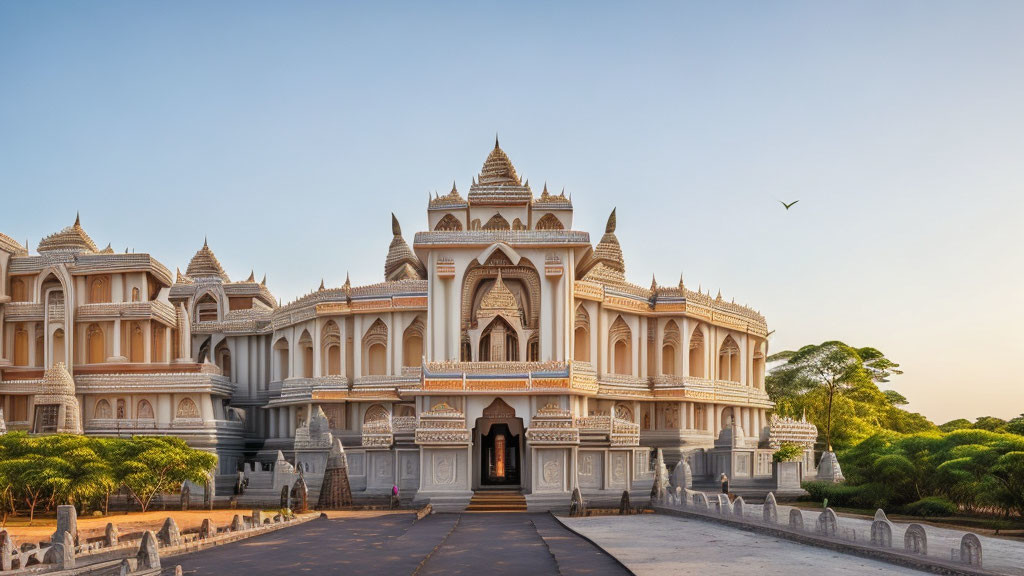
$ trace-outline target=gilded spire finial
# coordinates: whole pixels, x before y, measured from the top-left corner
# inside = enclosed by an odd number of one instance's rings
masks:
[[[457,194],[457,191],[456,182],[454,179],[453,182],[452,188],[450,193],[453,195]]]
[[[658,285],[656,280],[656,276],[652,273],[652,277],[651,290],[653,291],[657,289]]]
[[[325,285],[323,277],[322,276],[321,281],[319,288],[319,291],[324,291],[325,289]]]
[[[401,236],[401,228],[396,216],[392,213],[392,230],[394,236]]]
[[[496,131],[495,142],[495,149],[499,149],[500,148],[499,143],[498,133]]]
[[[255,282],[254,273],[254,269],[251,269],[250,275],[246,281],[249,282]]]
[[[265,273],[261,281],[261,286],[266,286],[267,277],[266,273]]]
[[[684,274],[680,273],[678,288],[681,290],[685,288],[684,282],[683,275]]]
[[[207,236],[204,235],[204,244],[203,248],[208,248],[208,240]]]
[[[719,288],[716,298],[716,300],[722,300],[722,295],[720,290]]]
[[[345,282],[343,286],[343,287],[347,292],[351,287],[350,277],[348,271],[346,271],[346,277]]]
[[[610,234],[615,232],[617,223],[616,218],[616,208],[613,209],[607,221],[605,233]]]
[[[76,211],[76,219],[74,225],[75,226],[80,226],[80,212]]]

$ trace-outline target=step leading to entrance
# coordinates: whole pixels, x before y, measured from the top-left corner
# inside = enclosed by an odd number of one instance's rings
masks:
[[[527,512],[527,506],[525,497],[519,491],[505,490],[482,490],[474,492],[466,511],[469,512]]]

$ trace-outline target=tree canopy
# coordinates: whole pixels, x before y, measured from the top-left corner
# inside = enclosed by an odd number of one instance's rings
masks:
[[[935,425],[922,416],[902,409],[909,401],[901,394],[892,390],[881,391],[878,384],[889,383],[891,377],[902,374],[898,364],[885,356],[880,350],[870,347],[856,348],[839,341],[828,341],[818,345],[807,345],[795,351],[779,352],[767,358],[769,362],[782,361],[766,376],[766,388],[779,414],[797,417],[804,413],[823,433],[826,447],[833,446],[837,449],[849,447],[877,432],[886,430],[906,433],[935,430]]]
[[[176,490],[184,480],[202,483],[218,461],[216,455],[189,447],[183,440],[173,437],[100,438],[74,435],[29,436],[23,432],[11,432],[0,437],[0,502],[4,516],[22,509],[28,511],[31,521],[40,505],[49,507],[61,504],[85,505],[105,502],[111,493],[123,487],[145,512],[156,494]]]

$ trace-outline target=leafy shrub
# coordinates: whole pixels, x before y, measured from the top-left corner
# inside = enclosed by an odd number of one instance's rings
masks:
[[[773,462],[787,462],[800,460],[803,453],[803,448],[800,444],[789,442],[783,442],[777,450],[773,454]]]
[[[939,517],[952,516],[958,512],[957,506],[945,497],[934,496],[920,499],[904,507],[903,512],[907,514],[925,517]]]

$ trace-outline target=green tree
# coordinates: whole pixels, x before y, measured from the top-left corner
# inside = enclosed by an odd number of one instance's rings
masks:
[[[767,392],[774,398],[789,398],[788,405],[794,404],[793,400],[809,394],[824,401],[825,445],[832,450],[833,414],[838,398],[851,391],[856,392],[858,396],[872,396],[871,402],[879,407],[892,405],[878,388],[877,383],[888,383],[890,376],[903,373],[898,370],[899,365],[885,357],[883,353],[874,348],[855,348],[839,341],[829,341],[818,345],[808,345],[796,351],[786,351],[774,354],[768,358],[768,362],[783,361],[781,365],[773,368],[766,382]],[[857,418],[877,419],[877,414],[859,414],[856,405],[847,405],[844,409]]]
[[[959,418],[948,422],[939,426],[939,429],[944,432],[951,432],[957,430],[973,428],[973,424],[968,420],[963,418]]]
[[[975,429],[985,430],[993,432],[1005,432],[1007,427],[1007,422],[1004,420],[996,417],[988,416],[984,416],[976,419],[976,420],[972,427]]]
[[[135,437],[130,441],[119,443],[115,449],[117,461],[114,467],[114,477],[127,488],[129,495],[141,506],[143,513],[148,509],[154,496],[159,493],[175,489],[186,479],[200,484],[205,480],[205,476],[216,464],[217,459],[214,454],[190,448],[182,439],[171,437]]]

